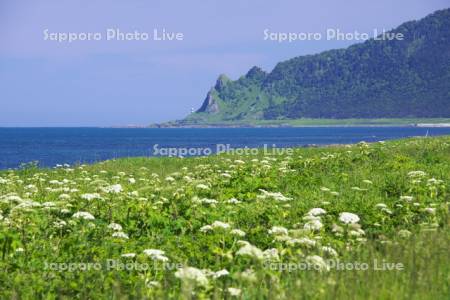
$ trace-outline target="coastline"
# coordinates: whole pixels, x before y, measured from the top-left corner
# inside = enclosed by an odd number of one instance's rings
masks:
[[[385,119],[363,120],[354,119],[334,120],[308,119],[310,120],[290,120],[286,122],[244,122],[240,123],[236,122],[222,122],[200,123],[186,123],[182,121],[176,121],[149,125],[147,128],[293,128],[330,127],[330,128],[337,127],[399,127],[446,128],[450,127],[450,119],[434,120],[416,120],[419,122],[411,122],[409,118],[404,120],[398,119],[391,121]],[[135,127],[125,127],[128,128],[137,128]]]

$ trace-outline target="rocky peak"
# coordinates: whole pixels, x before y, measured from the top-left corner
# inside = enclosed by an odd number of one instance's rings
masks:
[[[226,84],[231,81],[225,74],[221,74],[218,78],[214,87],[217,91],[221,91]]]
[[[260,80],[265,78],[268,74],[260,68],[256,66],[254,66],[249,70],[245,76],[246,78]]]
[[[217,102],[213,94],[213,90],[210,90],[207,94],[207,95],[201,107],[196,111],[199,112],[204,112],[213,114],[219,112],[219,107]]]

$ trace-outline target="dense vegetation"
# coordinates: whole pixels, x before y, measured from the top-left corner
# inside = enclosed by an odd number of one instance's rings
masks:
[[[330,118],[361,118],[450,117],[450,8],[433,13],[421,20],[408,22],[393,30],[392,33],[402,33],[405,40],[376,40],[372,39],[345,49],[327,51],[319,54],[297,57],[278,64],[271,73],[267,73],[256,67],[252,68],[246,75],[233,82],[222,74],[209,93],[203,105],[198,112],[189,116],[184,123],[205,121],[210,122],[240,120],[265,119]]]
[[[450,137],[441,137],[319,148],[305,148],[284,152],[233,154],[196,158],[145,158],[123,159],[91,165],[63,166],[52,169],[38,169],[30,165],[22,170],[0,171],[0,299],[128,299],[164,298],[211,299],[448,299],[450,263],[449,253]]]

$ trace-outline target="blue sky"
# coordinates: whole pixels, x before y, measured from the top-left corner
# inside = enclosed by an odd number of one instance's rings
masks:
[[[268,28],[271,32],[323,32],[330,27],[347,32],[371,32],[375,29],[391,29],[406,21],[421,18],[436,10],[448,7],[448,0],[383,0],[375,1],[349,0],[343,1],[327,0],[309,1],[287,0],[272,1],[256,0],[180,0],[148,1],[90,0],[82,1],[48,0],[34,1],[0,0],[0,126],[104,126],[138,124],[142,125],[182,118],[193,108],[198,108],[219,74],[224,73],[235,80],[256,64],[268,72],[280,61],[300,55],[316,53],[328,49],[346,47],[355,41],[300,41],[289,43],[265,42],[263,31]],[[106,41],[105,32],[107,28],[117,28],[124,32],[135,31],[152,33],[154,29],[184,33],[183,41]],[[77,41],[70,43],[44,40],[44,29],[50,32],[99,32],[103,34],[101,41]]]

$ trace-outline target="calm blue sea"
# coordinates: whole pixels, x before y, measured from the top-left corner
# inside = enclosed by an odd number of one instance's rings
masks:
[[[252,147],[263,147],[264,145],[280,147],[303,146],[313,144],[321,145],[326,144],[368,142],[415,136],[434,135],[450,135],[450,128],[387,127],[309,127],[307,128],[219,128],[197,129],[152,129],[80,128],[0,128],[0,169],[16,168],[22,163],[38,161],[40,166],[52,167],[58,164],[90,163],[120,157],[145,156],[153,156],[155,144],[160,148],[206,148],[217,149],[217,144],[230,144],[231,148]]]

